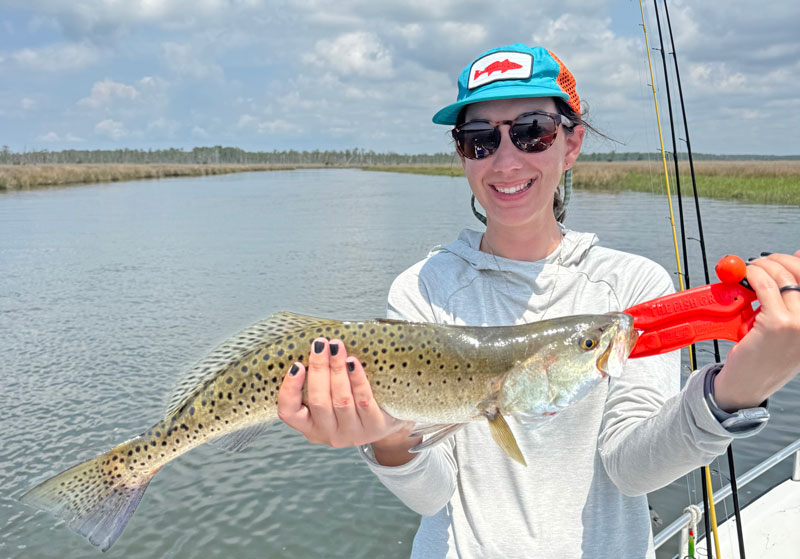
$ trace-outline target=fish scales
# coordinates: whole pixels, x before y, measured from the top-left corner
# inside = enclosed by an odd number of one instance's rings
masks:
[[[490,327],[449,326],[386,320],[343,322],[281,312],[248,329],[222,345],[199,363],[178,387],[165,416],[144,433],[91,460],[81,463],[31,489],[22,500],[67,521],[68,526],[105,551],[116,541],[139,502],[150,480],[165,464],[197,446],[212,441],[226,449],[240,451],[277,417],[277,397],[285,372],[296,361],[305,362],[314,338],[341,339],[348,354],[361,360],[379,405],[393,416],[423,424],[458,424],[487,417],[495,439],[509,455],[524,463],[501,415],[539,416],[553,414],[584,394],[610,371],[617,375],[635,340],[630,317],[619,313],[563,318],[516,326]]]

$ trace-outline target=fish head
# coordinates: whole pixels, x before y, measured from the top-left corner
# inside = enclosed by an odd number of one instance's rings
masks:
[[[620,376],[627,358],[636,342],[637,332],[633,327],[632,318],[625,313],[608,313],[599,315],[577,315],[550,320],[547,328],[539,333],[530,341],[528,354],[518,361],[506,376],[500,392],[498,406],[503,413],[530,418],[549,417],[583,397],[603,379]]]

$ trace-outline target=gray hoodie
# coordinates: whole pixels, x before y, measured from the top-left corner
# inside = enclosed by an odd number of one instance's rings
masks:
[[[422,518],[411,552],[413,558],[557,557],[584,558],[654,557],[646,495],[723,453],[732,437],[711,414],[704,400],[702,376],[695,373],[680,392],[679,351],[663,355],[629,360],[621,377],[599,384],[588,396],[533,430],[513,421],[509,422],[528,464],[526,468],[507,458],[491,438],[486,422],[473,422],[450,439],[419,454],[404,466],[386,467],[375,463],[370,446],[362,447],[361,454],[385,486]],[[514,261],[478,251],[482,233],[464,229],[456,242],[435,248],[425,259],[398,275],[389,292],[387,317],[404,320],[467,325],[505,325],[531,322],[565,315],[618,311],[675,290],[666,270],[646,258],[600,247],[596,235],[563,230],[564,240],[551,255],[537,262]]]

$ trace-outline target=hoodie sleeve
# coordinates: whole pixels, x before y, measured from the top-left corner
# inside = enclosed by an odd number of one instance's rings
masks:
[[[457,467],[453,454],[454,442],[452,438],[421,452],[406,464],[395,467],[384,466],[376,463],[370,444],[360,447],[359,452],[371,470],[387,488],[408,507],[419,514],[425,516],[433,515],[446,506],[455,491]],[[414,267],[397,277],[389,292],[387,318],[423,322],[436,322],[432,305],[427,295],[427,290]]]
[[[621,377],[613,379],[610,383],[598,445],[601,458],[609,476],[624,494],[631,496],[643,494],[665,486],[693,469],[706,464],[725,451],[731,440],[731,435],[712,415],[705,401],[703,387],[704,373],[695,372],[680,391],[680,350],[666,354],[629,360]],[[672,283],[666,271],[656,266],[650,273],[644,275],[640,269],[629,293],[618,293],[619,300],[625,307],[673,292]]]

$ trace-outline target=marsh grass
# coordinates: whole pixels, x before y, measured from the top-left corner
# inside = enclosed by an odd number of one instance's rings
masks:
[[[0,165],[0,191],[23,190],[45,187],[104,182],[113,182],[143,179],[154,179],[185,176],[197,176],[223,174],[239,172],[293,169],[297,166],[261,165],[230,165],[150,164],[45,164],[41,165]]]
[[[699,161],[694,163],[698,194],[703,197],[754,203],[800,205],[800,161]],[[660,194],[666,192],[662,161],[577,162],[574,171],[574,188],[603,191],[614,191],[627,190]],[[448,166],[403,166],[365,167],[364,170],[373,170],[449,176],[464,176],[461,167],[458,163]],[[683,196],[692,195],[692,185],[688,162],[680,162],[680,185]],[[677,185],[672,162],[668,161],[671,193],[675,194]]]
[[[255,165],[233,164],[207,165],[179,164],[52,164],[48,165],[0,165],[0,191],[6,191],[65,185],[189,176],[198,176],[253,171],[281,170],[322,167],[317,165]],[[800,207],[800,161],[699,161],[694,164],[699,195],[705,197],[754,203],[796,205]],[[578,161],[574,171],[574,188],[579,189],[613,191],[627,190],[662,194],[666,192],[661,159],[646,161],[589,162]],[[410,173],[456,177],[464,175],[460,165],[456,159],[450,165],[408,165],[359,167],[365,170]],[[686,196],[692,194],[688,163],[682,161],[680,181],[682,194]],[[668,161],[671,191],[676,192],[677,182],[673,174],[672,162]]]

